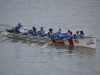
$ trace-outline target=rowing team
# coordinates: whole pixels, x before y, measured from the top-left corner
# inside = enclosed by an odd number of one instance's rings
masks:
[[[74,33],[73,35],[72,31],[68,30],[66,33],[62,33],[61,31],[61,27],[56,33],[53,33],[53,29],[51,27],[48,32],[49,33],[45,33],[44,29],[42,26],[38,32],[34,26],[33,27],[31,30],[27,30],[25,26],[24,29],[22,31],[18,30],[22,27],[21,23],[18,23],[18,25],[10,30],[5,30],[8,32],[12,32],[10,33],[15,32],[16,34],[20,33],[24,35],[38,36],[38,35],[42,37],[48,36],[46,37],[51,38],[59,38],[57,39],[68,38],[66,39],[70,38],[74,39],[79,38],[84,38],[85,35],[84,35],[83,31],[80,31],[80,34],[78,30],[75,35]]]

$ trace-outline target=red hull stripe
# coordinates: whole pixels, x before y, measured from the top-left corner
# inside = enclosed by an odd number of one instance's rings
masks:
[[[55,39],[51,38],[51,39],[53,43],[57,43]]]
[[[60,42],[55,40],[55,39],[52,38],[51,40],[53,44],[54,43],[65,44],[64,41],[60,41]]]
[[[65,44],[63,41],[61,42],[57,42],[60,44]]]
[[[72,39],[68,39],[69,45],[74,45],[74,43]]]

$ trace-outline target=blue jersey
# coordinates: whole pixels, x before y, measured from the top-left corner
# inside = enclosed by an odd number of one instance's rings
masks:
[[[74,39],[79,38],[79,34],[75,34],[73,35]]]
[[[61,34],[56,34],[55,37],[61,39],[59,38],[63,38],[65,36]]]
[[[63,33],[61,34],[65,37],[63,38],[69,38],[70,37],[70,33],[68,32],[67,33]]]
[[[74,36],[70,34],[68,38],[69,38],[73,39],[74,37]]]
[[[79,38],[84,38],[85,34],[84,33],[79,35],[81,37]]]
[[[21,26],[16,26],[15,28],[14,26],[14,31],[19,31],[20,27]]]
[[[53,33],[48,32],[48,35],[47,33],[48,38],[54,38],[54,37]]]
[[[37,34],[41,36],[41,37],[45,36],[45,31],[38,31]]]
[[[29,34],[32,36],[36,36],[37,34],[37,32],[36,32],[32,29],[28,31],[28,35]]]
[[[60,28],[56,34],[61,34],[61,30]]]

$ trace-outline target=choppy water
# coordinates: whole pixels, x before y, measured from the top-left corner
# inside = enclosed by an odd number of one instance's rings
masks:
[[[74,48],[61,45],[50,45],[44,48],[45,44],[46,43],[41,44],[39,43],[35,43],[23,42],[23,43],[19,45],[19,41],[17,40],[9,39],[3,42],[1,41],[7,39],[6,37],[0,38],[0,75],[100,75],[100,35],[99,31],[100,25],[100,1],[98,0],[1,0],[0,5],[0,31],[4,31],[6,28],[10,28],[14,26],[19,22],[21,22],[23,26],[27,27],[29,30],[33,26],[34,26],[38,29],[42,26],[44,27],[46,31],[50,28],[53,28],[55,32],[56,31],[61,27],[63,32],[68,30],[69,29],[73,31],[73,33],[78,30],[83,30],[85,33],[85,35],[89,35],[91,34],[97,38],[97,45],[96,50],[86,48],[78,47],[74,47]],[[0,36],[2,36],[1,32]]]

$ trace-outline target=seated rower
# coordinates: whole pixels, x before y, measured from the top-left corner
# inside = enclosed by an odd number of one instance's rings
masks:
[[[21,23],[17,23],[19,24],[15,27],[13,29],[15,33],[20,33],[19,29],[22,27]]]
[[[53,30],[54,29],[50,28],[48,34],[47,32],[47,37],[50,38],[54,38]]]
[[[72,31],[68,30],[67,33],[62,33],[62,34],[64,38],[68,38],[70,36],[70,32]]]
[[[46,35],[43,27],[41,27],[39,31],[36,33],[42,37],[44,37]]]
[[[84,35],[83,31],[80,31],[80,36],[79,34],[80,38],[84,38],[85,37],[85,33]]]
[[[34,29],[33,34],[33,36],[37,36],[37,32],[35,27]]]
[[[79,38],[79,31],[76,31],[76,34],[72,35],[74,36],[74,39]]]
[[[58,32],[55,34],[61,34],[61,28],[59,28]]]
[[[74,37],[72,33],[72,32],[71,30],[69,35],[68,38],[73,39]]]
[[[23,35],[27,35],[28,33],[28,31],[26,27],[23,27],[25,28],[21,31],[20,31]]]
[[[21,23],[18,23],[18,25],[11,29],[6,29],[6,31],[11,33],[15,32],[16,33],[20,33],[19,29],[22,27]]]
[[[33,36],[36,36],[36,28],[33,26],[31,30],[28,31],[29,34]]]
[[[61,28],[60,27],[57,33],[55,33],[55,37],[59,39],[63,38],[63,36],[61,32]]]

